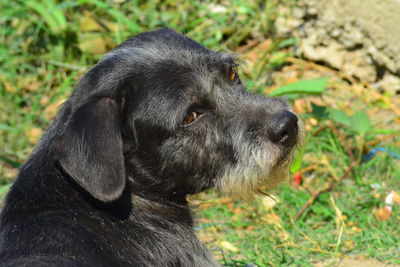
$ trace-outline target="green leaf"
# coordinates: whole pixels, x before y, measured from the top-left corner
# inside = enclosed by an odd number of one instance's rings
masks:
[[[271,96],[278,96],[288,94],[298,93],[307,94],[321,94],[325,89],[327,82],[327,78],[321,78],[319,79],[309,80],[305,80],[294,83],[287,85],[286,85],[275,90],[270,93]]]
[[[13,160],[11,160],[5,157],[1,156],[0,155],[0,160],[4,162],[14,168],[18,168],[22,165],[20,163]]]
[[[9,131],[15,130],[15,128],[14,128],[2,123],[0,123],[0,130]]]
[[[329,110],[328,108],[329,116],[333,121],[334,121],[338,123],[344,124],[345,125],[351,127],[351,123],[352,123],[349,115],[348,115],[342,111],[335,109],[330,108]]]
[[[294,38],[288,38],[290,39],[286,39],[282,41],[278,44],[277,49],[281,49],[289,46],[293,46],[297,44],[297,40]]]
[[[352,130],[361,135],[364,135],[372,130],[372,126],[369,118],[367,114],[364,110],[360,110],[362,111],[359,111],[350,117],[351,127]]]
[[[328,208],[325,206],[321,204],[315,204],[317,205],[313,205],[312,210],[312,211],[318,215],[323,216],[333,216],[332,211]]]
[[[374,129],[371,131],[375,134],[383,134],[387,135],[392,134],[399,134],[400,136],[400,132],[399,130],[387,129]]]
[[[300,149],[296,154],[293,162],[290,168],[290,170],[293,174],[294,173],[300,170],[302,165],[303,160],[303,156],[305,152],[305,145],[302,145]],[[308,133],[307,136],[305,144],[306,142],[307,144],[310,137],[310,133]]]
[[[291,54],[287,52],[283,52],[279,51],[277,52],[275,52],[271,55],[269,63],[271,67],[272,68],[276,68],[282,65],[289,56],[291,56]]]
[[[329,115],[328,108],[324,106],[320,106],[313,103],[311,103],[312,109],[312,114],[317,118],[323,119],[328,117]]]

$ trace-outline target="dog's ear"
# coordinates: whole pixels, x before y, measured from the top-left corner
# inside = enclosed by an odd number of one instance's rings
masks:
[[[108,97],[91,97],[90,100],[81,106],[70,115],[63,132],[57,139],[53,148],[56,157],[66,172],[81,186],[94,197],[105,202],[112,201],[118,198],[122,193],[125,187],[126,177],[124,162],[122,138],[120,130],[121,118],[121,105],[115,100]]]

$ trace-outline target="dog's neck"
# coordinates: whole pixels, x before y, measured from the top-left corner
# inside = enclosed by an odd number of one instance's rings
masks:
[[[170,218],[171,220],[175,220],[179,219],[179,221],[192,226],[193,222],[192,215],[188,204],[178,204],[167,200],[163,201],[159,201],[151,200],[135,194],[132,194],[132,209],[136,212],[146,212],[146,213],[150,212],[161,216],[165,218]]]
[[[156,192],[151,192],[146,188],[141,187],[140,184],[134,182],[135,180],[130,177],[128,179],[127,187],[119,198],[112,202],[104,203],[94,198],[79,186],[63,169],[56,161],[54,164],[56,170],[61,174],[60,177],[62,177],[73,190],[70,197],[73,198],[81,196],[84,200],[83,203],[89,203],[93,206],[123,220],[128,218],[131,214],[135,214],[139,213],[144,214],[152,214],[157,215],[186,223],[189,227],[193,225],[193,220],[189,205],[185,194],[176,194],[167,198]],[[72,193],[75,191],[80,191],[79,195]],[[69,177],[69,179],[65,179],[65,177]]]
[[[186,196],[185,194],[178,195],[178,194],[167,196],[169,197],[163,197],[163,195],[156,192],[152,192],[145,188],[144,188],[131,177],[129,177],[128,182],[128,186],[130,187],[132,199],[132,205],[134,210],[155,212],[154,213],[165,216],[179,218],[181,221],[183,218],[186,223],[192,224],[192,217]]]
[[[132,193],[137,196],[155,203],[164,204],[169,204],[173,206],[179,206],[186,207],[188,203],[187,200],[187,193],[170,190],[163,192],[165,191],[156,190],[157,186],[143,185],[141,180],[140,182],[136,179],[131,176],[128,176],[128,185]]]

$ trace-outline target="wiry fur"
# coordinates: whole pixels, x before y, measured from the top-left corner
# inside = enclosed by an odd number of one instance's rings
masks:
[[[238,162],[233,166],[226,166],[223,176],[217,183],[217,188],[231,196],[247,199],[252,198],[255,193],[262,189],[272,188],[284,180],[289,175],[289,167],[292,161],[293,155],[292,151],[283,151],[267,140],[259,140],[246,137],[246,130],[231,131],[233,143],[238,156]],[[296,146],[300,146],[304,138],[304,132],[300,130]],[[300,120],[299,125],[301,130],[303,126]],[[242,126],[241,129],[247,129]]]
[[[8,194],[0,223],[0,266],[194,266],[203,267],[218,266],[194,234],[192,216],[185,196],[215,187],[233,196],[249,197],[261,186],[275,184],[286,176],[294,147],[298,145],[303,135],[302,128],[286,102],[281,99],[253,95],[247,92],[239,80],[229,80],[228,70],[237,63],[232,55],[210,51],[194,41],[169,29],[164,29],[138,35],[126,41],[109,53],[82,78],[69,99],[63,106],[26,163],[21,167],[19,176]],[[182,122],[193,111],[200,115],[192,124],[183,126]]]

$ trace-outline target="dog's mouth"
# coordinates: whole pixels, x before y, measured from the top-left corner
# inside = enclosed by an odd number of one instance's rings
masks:
[[[277,160],[276,166],[279,167],[286,167],[286,166],[291,164],[292,161],[298,147],[299,147],[298,143],[300,142],[296,141],[293,145],[283,150],[281,155]]]
[[[292,161],[293,157],[293,151],[289,150],[290,151],[285,151],[281,157],[277,160],[277,164],[275,166],[278,168],[286,167],[290,165]]]
[[[280,156],[279,157],[278,156],[274,165],[274,169],[281,168],[289,167],[291,165],[295,152],[295,151],[297,147],[296,145],[297,141],[296,143],[289,147],[283,149]]]

